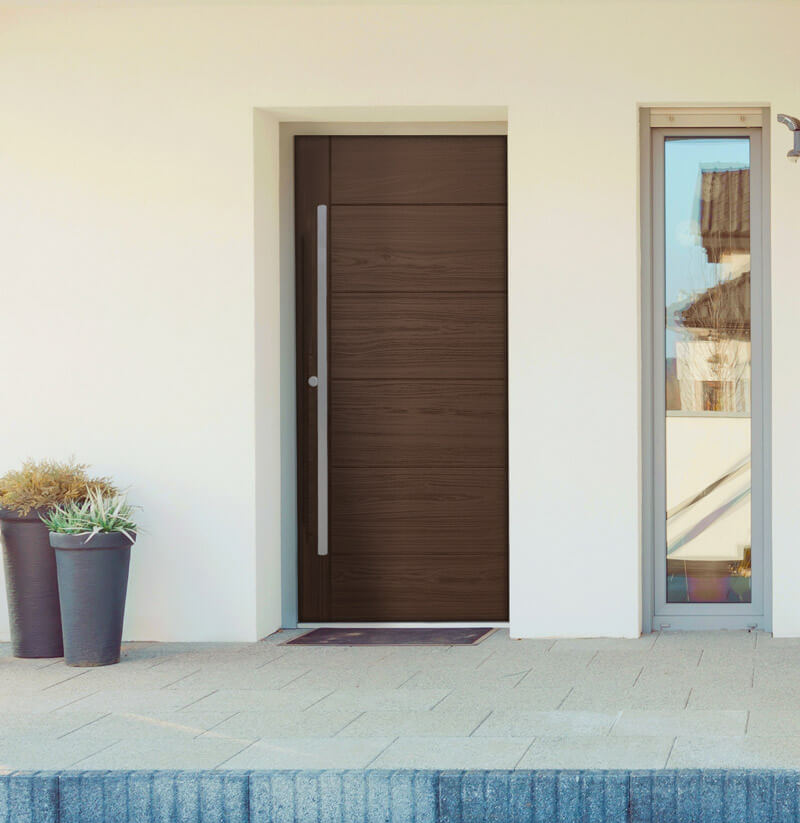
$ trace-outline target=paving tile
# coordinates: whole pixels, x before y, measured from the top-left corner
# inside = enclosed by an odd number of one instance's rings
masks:
[[[795,704],[799,708],[779,708],[771,709],[755,708],[750,710],[747,726],[747,736],[769,737],[773,736],[777,738],[793,736],[800,736],[800,704]]]
[[[448,695],[448,689],[390,689],[380,690],[344,688],[332,692],[320,703],[319,708],[328,711],[334,710],[353,709],[357,711],[378,710],[391,710],[402,711],[431,709]]]
[[[369,665],[385,660],[389,655],[391,650],[386,647],[324,647],[320,646],[294,647],[281,647],[281,656],[272,662],[277,666],[285,665],[292,666],[312,664],[321,667],[331,667],[340,666],[349,667],[355,665]]]
[[[176,676],[205,667],[229,667],[242,670],[253,669],[282,658],[286,653],[283,647],[268,646],[261,643],[251,644],[200,644],[196,649],[194,644],[178,644],[181,648],[172,653],[170,647],[174,644],[164,644],[165,650],[160,654],[152,654],[152,670],[162,673],[176,672]]]
[[[752,684],[754,688],[767,690],[771,688],[784,689],[790,692],[797,692],[800,687],[800,667],[793,661],[792,665],[770,666],[758,666],[754,668]]]
[[[737,671],[732,673],[723,671],[716,675],[709,669],[700,669],[696,667],[691,670],[660,674],[645,669],[636,682],[636,686],[648,689],[653,688],[663,690],[667,688],[676,689],[694,688],[711,685],[717,687],[722,685],[726,688],[733,689],[749,689],[752,685],[752,672]]]
[[[59,686],[54,688],[38,691],[30,691],[22,689],[12,693],[0,693],[0,714],[46,714],[82,701],[85,696],[92,694],[92,691],[63,694],[58,691]],[[88,711],[103,711],[96,706],[84,705],[82,709]]]
[[[327,739],[292,738],[274,739],[260,739],[224,763],[225,769],[335,769],[366,768],[392,742],[393,738],[337,738]]]
[[[635,687],[626,689],[606,688],[596,688],[590,682],[576,687],[571,691],[559,708],[567,710],[614,711],[629,709],[666,709],[675,710],[685,708],[690,692],[689,685],[682,688],[642,687],[640,682]]]
[[[576,736],[560,738],[537,738],[534,744],[518,764],[519,769],[661,769],[665,766],[674,738],[670,737],[641,737]]]
[[[416,673],[402,684],[402,688],[451,689],[463,687],[467,681],[472,688],[482,686],[487,689],[503,689],[514,688],[529,671],[525,669],[519,669],[509,672],[497,672],[484,667],[467,673],[462,670],[424,670]]]
[[[756,637],[756,648],[757,652],[776,650],[791,650],[800,651],[800,637],[793,637],[789,638],[775,637],[770,633],[760,631],[754,633]]]
[[[732,688],[726,688],[722,682],[718,684],[705,684],[693,687],[688,707],[693,708],[743,709],[764,708],[780,709],[792,705],[800,705],[800,683],[793,689],[777,687],[771,688],[764,687],[752,688],[748,687]]]
[[[62,666],[47,671],[62,671],[65,679],[49,688],[61,694],[74,696],[84,693],[109,689],[124,689],[128,691],[137,689],[154,690],[170,685],[176,678],[175,673],[149,668],[119,664],[118,665],[77,669],[78,675],[74,675],[77,668]]]
[[[489,689],[481,687],[456,689],[450,692],[439,704],[434,707],[433,711],[461,711],[507,709],[526,710],[553,710],[559,708],[570,692],[570,686],[554,687],[534,687],[525,688],[501,689]]]
[[[619,716],[615,713],[580,711],[538,711],[498,710],[491,714],[473,734],[477,737],[561,737],[587,735],[600,735],[607,734]]]
[[[456,665],[466,667],[476,667],[483,664],[493,656],[496,652],[495,648],[487,644],[481,644],[476,646],[452,646],[444,650],[441,655],[436,655],[434,659],[437,665]]]
[[[513,769],[533,741],[523,738],[478,738],[426,737],[400,737],[371,764],[371,768],[382,769]]]
[[[247,736],[259,738],[275,738],[332,737],[354,721],[360,714],[354,710],[330,711],[313,707],[305,711],[296,710],[268,711],[242,711],[229,716],[207,733],[211,736]],[[395,718],[398,713],[391,713]]]
[[[567,638],[555,640],[552,650],[553,652],[576,651],[587,651],[591,652],[602,651],[639,651],[652,649],[659,636],[653,633],[634,638]]]
[[[339,732],[339,736],[354,737],[373,737],[394,736],[417,737],[468,737],[481,723],[485,718],[487,713],[479,710],[465,711],[373,711],[365,711]]]
[[[60,707],[58,711],[87,711],[120,712],[177,711],[205,697],[210,693],[211,689],[178,691],[166,689],[151,690],[145,689],[106,689],[90,693],[76,700],[73,692],[60,695],[62,702],[66,699],[73,701]],[[52,693],[56,693],[55,688]]]
[[[324,687],[332,689],[344,688],[389,689],[397,688],[404,684],[417,673],[415,669],[398,666],[385,667],[377,663],[367,667],[357,666],[352,668],[340,667],[311,668],[293,682],[291,687],[312,688],[319,688]]]
[[[594,661],[588,666],[575,674],[574,681],[576,687],[585,684],[589,684],[593,687],[604,688],[632,688],[639,679],[642,673],[643,667],[637,663],[631,664],[622,663],[615,665],[599,665]]]
[[[294,688],[281,690],[233,689],[219,689],[207,694],[190,705],[192,709],[198,711],[267,711],[272,710],[293,711],[306,709],[333,694],[333,689],[307,689]],[[172,691],[171,693],[178,696],[186,693],[182,691]],[[342,708],[349,709],[349,704]]]
[[[234,712],[160,711],[139,712],[132,711],[105,714],[93,722],[86,723],[72,730],[69,734],[79,737],[101,737],[108,741],[144,739],[151,735],[160,737],[170,735],[191,739],[198,737],[232,716]],[[254,733],[249,735],[250,740],[258,736]],[[67,719],[72,715],[65,713],[63,717]]]
[[[40,661],[19,660],[13,659],[9,661],[0,661],[0,695],[17,692],[20,688],[35,691],[42,690],[67,681],[81,677],[86,671],[58,664],[41,667],[32,664]]]
[[[667,764],[668,768],[682,769],[691,768],[761,768],[794,769],[800,768],[800,737],[791,737],[785,736],[768,738],[746,735],[747,736],[720,738],[698,738],[678,737]]]
[[[630,737],[637,736],[673,736],[702,737],[735,736],[744,734],[747,722],[747,712],[732,710],[701,710],[688,709],[675,711],[653,710],[622,710],[610,734],[617,736]]]
[[[14,713],[6,712],[0,713],[0,740],[13,736],[25,735],[30,738],[47,739],[57,738],[67,734],[87,724],[95,722],[107,714],[96,711],[75,712],[60,714],[29,712]]]
[[[60,739],[56,738],[46,739],[38,735],[32,736],[26,733],[19,733],[14,735],[4,735],[0,740],[0,770],[17,770],[21,769],[44,770],[70,768],[83,759],[92,755],[113,741],[106,741],[98,739],[74,739],[71,735]]]
[[[553,677],[561,674],[572,675],[585,671],[595,657],[595,653],[589,652],[559,652],[551,651],[532,660],[530,668],[541,677],[549,676]]]
[[[424,663],[430,665],[434,665],[441,661],[449,660],[450,647],[434,646],[394,646],[381,649],[385,654],[382,659],[386,664],[410,665],[418,663]]]
[[[541,654],[550,651],[555,644],[557,640],[549,639],[510,638],[508,629],[501,629],[480,645],[489,646],[499,654]]]
[[[752,650],[756,648],[758,633],[742,631],[719,631],[660,632],[653,646],[654,651],[670,648],[690,649],[688,648],[740,651]]]
[[[206,689],[210,691],[214,689],[256,689],[265,690],[280,689],[299,680],[311,670],[306,666],[282,667],[278,668],[269,664],[262,667],[243,670],[237,667],[223,666],[206,667],[187,674],[176,681],[173,672],[167,674],[172,680],[165,687],[172,689]]]
[[[755,661],[750,657],[743,659],[725,659],[716,661],[705,653],[693,673],[696,680],[704,681],[735,683],[742,681],[748,682],[753,678]]]
[[[500,677],[528,672],[535,668],[544,666],[547,660],[545,653],[529,653],[521,651],[517,653],[503,653],[497,652],[471,671],[474,675],[485,677]]]
[[[223,763],[249,745],[253,741],[244,739],[201,738],[193,739],[171,734],[158,734],[142,739],[124,739],[82,759],[76,765],[82,769],[142,769],[212,769]]]

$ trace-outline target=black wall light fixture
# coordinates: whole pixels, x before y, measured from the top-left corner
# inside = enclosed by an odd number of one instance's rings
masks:
[[[793,132],[794,138],[794,148],[787,153],[787,157],[792,161],[796,162],[800,156],[800,119],[784,114],[777,114],[777,121],[785,125]]]

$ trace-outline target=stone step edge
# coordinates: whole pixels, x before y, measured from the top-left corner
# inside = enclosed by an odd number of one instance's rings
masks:
[[[559,771],[444,770],[118,771],[19,771],[0,774],[0,823],[167,823],[380,823],[632,823],[794,823],[799,819],[800,771],[732,769],[728,770],[626,771],[581,770]]]

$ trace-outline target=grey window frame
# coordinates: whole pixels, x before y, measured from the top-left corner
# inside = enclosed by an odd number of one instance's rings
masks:
[[[650,126],[649,109],[641,109],[641,117],[642,341],[642,611],[642,631],[665,629],[737,629],[754,627],[771,631],[770,450],[770,361],[768,159],[768,111],[758,129],[723,126],[668,128]],[[752,480],[753,603],[749,604],[666,604],[665,565],[665,518],[657,513],[665,508],[665,438],[664,333],[664,242],[663,231],[664,187],[664,142],[666,137],[749,137],[751,148],[751,242],[752,412],[751,416]]]

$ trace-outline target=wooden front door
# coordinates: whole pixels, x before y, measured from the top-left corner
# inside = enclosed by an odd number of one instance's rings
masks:
[[[506,138],[493,136],[349,137],[297,137],[295,141],[296,245],[298,339],[299,611],[300,621],[500,621],[508,618],[507,436],[507,291]]]

